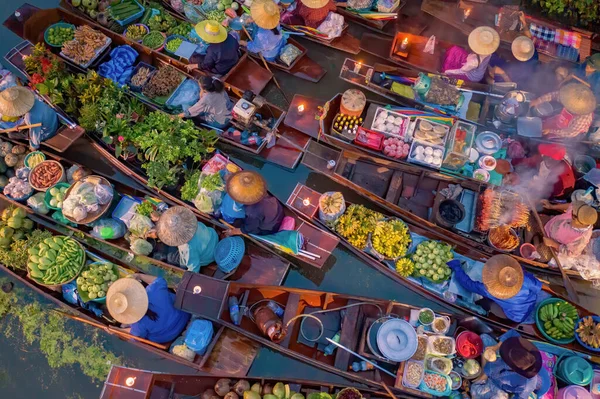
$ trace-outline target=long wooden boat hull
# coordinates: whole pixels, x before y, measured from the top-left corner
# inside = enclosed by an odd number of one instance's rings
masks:
[[[208,389],[213,389],[220,378],[243,379],[249,382],[250,386],[258,383],[262,385],[269,384],[273,386],[279,382],[289,385],[292,392],[302,393],[305,397],[311,392],[325,392],[334,394],[339,390],[350,386],[343,384],[295,379],[291,380],[284,379],[247,377],[243,375],[234,376],[221,374],[205,375],[189,375],[162,373],[117,366],[113,366],[104,384],[100,399],[136,399],[157,398],[169,394],[179,397],[197,397]],[[367,388],[361,388],[362,397],[369,399],[373,396],[379,397],[384,395]]]
[[[345,7],[337,5],[337,13],[344,16],[345,20],[348,20],[372,30],[376,32],[380,35],[384,35],[393,36],[396,29],[397,19],[388,20],[368,19],[354,12],[348,11]],[[398,17],[402,9],[406,5],[406,1],[401,0],[396,8],[390,12],[397,13],[396,17]]]

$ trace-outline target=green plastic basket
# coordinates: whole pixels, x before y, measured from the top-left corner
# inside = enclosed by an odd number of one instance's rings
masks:
[[[105,296],[101,298],[90,299],[87,292],[82,291],[79,287],[79,284],[77,284],[78,292],[83,302],[94,302],[102,304],[106,303],[106,296]],[[80,275],[85,271],[89,270],[91,265],[110,263],[112,262],[109,262],[100,261],[98,262],[94,262],[87,265],[82,269]],[[119,275],[119,270],[117,265],[113,264],[113,271],[118,277]]]
[[[38,154],[42,156],[43,160],[46,160],[46,156],[43,152],[39,151],[33,151],[26,155],[26,156],[24,160],[24,165],[29,168],[32,169],[32,168],[29,164],[29,160],[32,155]]]
[[[72,24],[67,23],[63,22],[59,22],[50,26],[45,30],[44,35],[44,40],[49,46],[57,48],[61,48],[63,44],[53,44],[48,41],[49,34],[49,30],[52,28],[69,28],[73,29],[73,32],[75,30],[75,26]]]
[[[575,339],[575,335],[571,338],[556,339],[549,336],[545,331],[544,326],[544,322],[540,319],[539,314],[541,308],[546,305],[564,301],[563,299],[552,297],[554,298],[549,298],[539,303],[535,310],[535,321],[537,328],[546,339],[551,342],[557,344],[567,344],[572,343]]]
[[[53,188],[57,188],[59,189],[63,187],[69,188],[72,185],[68,184],[70,183],[60,182],[46,190],[44,198],[44,202],[49,209],[56,210],[60,210],[63,208],[54,207],[50,205],[50,200],[52,199],[52,195],[50,194],[50,190]]]

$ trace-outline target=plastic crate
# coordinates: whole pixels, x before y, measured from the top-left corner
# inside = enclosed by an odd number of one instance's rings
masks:
[[[356,137],[354,141],[357,145],[375,150],[381,151],[383,147],[383,143],[385,136],[381,133],[368,130],[360,126],[357,131]]]
[[[145,9],[141,4],[134,0],[134,2],[140,9],[140,11],[132,15],[124,20],[119,20],[115,19],[115,20],[120,26],[124,26],[132,23],[143,16]],[[108,6],[107,10],[111,10],[114,5],[109,7]],[[123,2],[119,3],[120,4]]]
[[[88,62],[84,64],[80,64],[71,58],[67,56],[66,56],[61,50],[60,55],[67,60],[85,69],[87,68],[94,63],[103,52],[111,45],[112,41],[112,39],[108,37],[106,37],[106,42],[102,47],[97,50],[95,54]]]
[[[422,142],[415,139],[412,143],[409,153],[408,158],[409,163],[417,164],[436,169],[440,169],[444,155],[445,148],[441,145],[437,145],[431,144],[427,142]],[[417,149],[419,146],[423,147],[426,152],[428,147],[432,149],[432,154],[423,153],[423,159],[420,159],[417,153]],[[439,164],[429,163],[425,161],[427,156],[430,156],[434,159],[438,159],[440,160]],[[436,152],[438,149],[441,153],[441,157],[435,157]]]
[[[183,36],[179,35],[171,35],[167,37],[164,44],[164,51],[168,54],[172,56],[176,56],[176,51],[171,52],[171,51],[168,50],[168,43],[173,40],[176,39],[181,39],[184,41],[188,40]]]
[[[45,30],[44,35],[44,39],[45,43],[52,47],[58,48],[62,48],[62,44],[59,45],[50,43],[48,40],[48,33],[51,28],[63,27],[62,28],[68,27],[73,29],[74,32],[75,28],[75,25],[63,22],[59,22],[50,26]]]
[[[391,137],[404,138],[406,132],[410,123],[410,118],[397,112],[378,107],[375,114],[371,127],[371,130],[379,132]],[[392,124],[396,129],[397,127],[398,132],[393,132],[387,131],[381,128],[381,123],[379,123],[380,117],[384,112],[386,116],[386,121],[382,123],[385,125]],[[387,119],[391,117],[395,120],[388,122]]]

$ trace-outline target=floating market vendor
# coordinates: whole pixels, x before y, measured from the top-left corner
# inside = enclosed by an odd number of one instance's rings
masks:
[[[297,5],[295,13],[298,17],[302,18],[303,23],[301,25],[307,26],[316,29],[326,19],[330,12],[336,12],[336,4],[331,0],[301,0]]]
[[[482,26],[474,29],[469,35],[468,42],[471,53],[459,46],[453,46],[446,51],[442,64],[442,72],[453,78],[460,79],[471,82],[480,82],[484,77],[492,55],[498,48],[500,44],[500,38],[495,29],[486,26]]]
[[[579,83],[566,83],[557,91],[549,93],[539,97],[531,102],[529,106],[533,107],[546,102],[558,101],[564,108],[560,115],[548,118],[543,121],[543,134],[547,136],[552,136],[556,138],[572,138],[582,134],[587,133],[593,121],[593,116],[597,104],[595,96],[592,92],[586,85]]]
[[[182,267],[186,267],[189,271],[198,272],[201,267],[208,265],[214,261],[214,257],[215,249],[218,243],[218,234],[214,229],[209,227],[198,221],[192,211],[182,206],[176,206],[170,208],[161,215],[156,226],[156,232],[158,239],[166,245],[172,247],[177,247],[179,254],[179,262]]]
[[[41,126],[35,127],[29,129],[29,142],[32,149],[37,150],[42,142],[53,137],[56,133],[59,125],[58,116],[56,112],[45,103],[35,98],[34,94],[27,88],[20,86],[14,86],[5,90],[0,93],[0,114],[4,117],[11,118],[22,117],[23,124],[28,125],[41,123]],[[16,134],[20,137],[20,132]]]
[[[271,0],[256,0],[252,3],[251,10],[251,16],[257,28],[253,30],[250,42],[240,41],[240,45],[246,46],[248,51],[254,54],[260,53],[266,60],[271,61],[276,60],[282,48],[287,42],[287,35],[282,32],[279,25],[280,17],[280,11],[278,6]]]
[[[521,89],[526,88],[532,77],[535,73],[539,65],[539,58],[533,42],[531,39],[525,36],[521,36],[514,39],[511,45],[512,59],[506,60],[495,53],[491,56],[488,71],[493,81],[498,82],[512,82],[517,83],[517,87]]]
[[[598,218],[597,211],[592,207],[583,203],[550,204],[548,200],[542,200],[542,204],[545,209],[563,211],[563,214],[555,216],[548,221],[544,228],[548,237],[544,238],[544,244],[557,250],[559,257],[562,263],[563,258],[574,257],[581,255],[592,237],[592,233],[593,227]]]
[[[191,315],[174,307],[175,294],[169,291],[167,284],[164,278],[140,274],[134,274],[126,278],[122,278],[114,282],[107,291],[106,304],[110,315],[121,324],[129,327],[124,330],[135,336],[159,343],[167,343],[178,337],[185,328]],[[147,284],[146,289],[142,283]]]
[[[532,274],[523,271],[519,263],[509,255],[494,255],[483,265],[482,276],[483,282],[473,281],[462,268],[459,260],[451,260],[448,265],[454,273],[453,278],[466,290],[480,295],[492,301],[500,307],[508,319],[520,323],[526,320],[535,308],[537,296],[542,287],[541,282]]]
[[[227,33],[226,29],[218,21],[205,20],[198,23],[195,27],[195,31],[205,42],[209,43],[201,65],[195,63],[191,63],[185,67],[189,70],[199,68],[212,74],[221,75],[225,75],[236,65],[240,58],[239,45],[238,40],[233,36]]]
[[[225,90],[222,82],[210,76],[205,76],[200,79],[200,87],[201,89],[198,102],[188,108],[186,112],[179,115],[181,117],[197,117],[209,125],[216,128],[224,129],[230,125],[231,118],[232,114],[233,104]]]
[[[596,97],[597,101],[600,99],[600,53],[595,53],[589,57],[575,69],[574,74],[578,77],[584,79],[589,85],[590,83],[590,88]]]
[[[277,232],[280,228],[285,215],[282,206],[276,198],[268,194],[266,181],[259,173],[251,171],[240,171],[228,177],[226,185],[226,194],[221,205],[220,211],[226,221],[233,221],[235,228],[229,230],[225,233],[229,235],[248,234],[265,235]]]

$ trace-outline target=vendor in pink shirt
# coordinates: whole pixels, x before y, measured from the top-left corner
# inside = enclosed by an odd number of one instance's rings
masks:
[[[597,211],[592,207],[582,203],[562,204],[552,205],[546,199],[541,202],[546,209],[559,210],[565,211],[563,214],[555,216],[548,221],[545,226],[545,232],[548,237],[544,238],[544,243],[548,246],[558,250],[559,255],[564,255],[572,257],[581,255],[584,250],[591,239],[593,227],[597,220]]]

